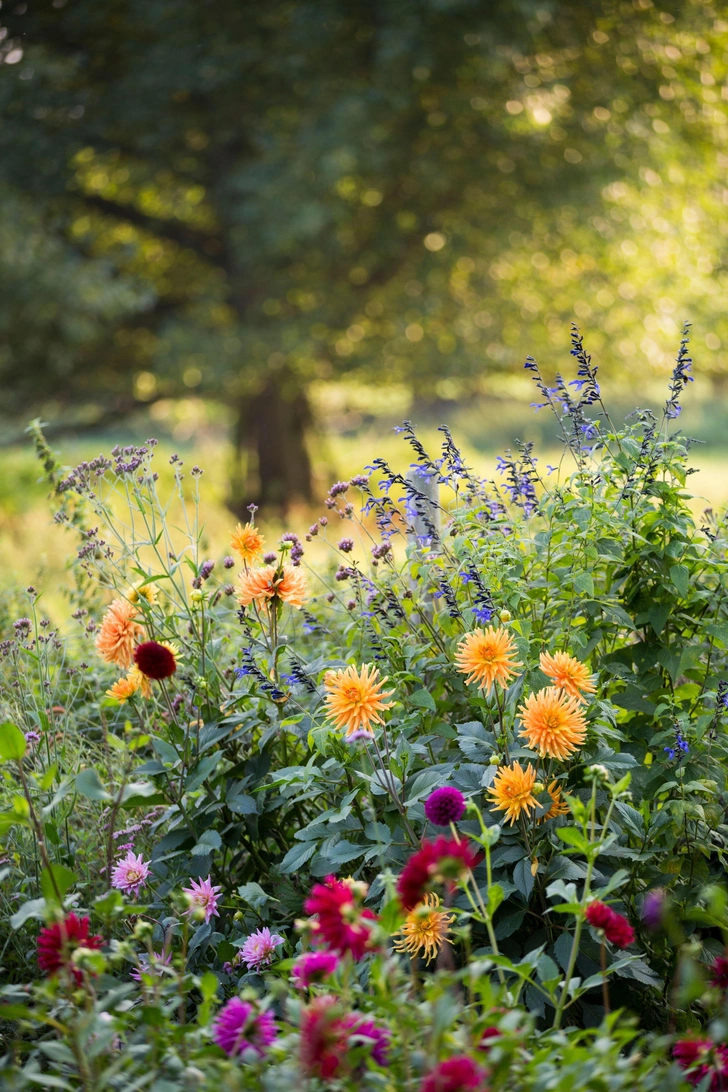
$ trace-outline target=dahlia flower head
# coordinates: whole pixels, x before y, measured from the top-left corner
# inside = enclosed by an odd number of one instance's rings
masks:
[[[320,1079],[325,1082],[363,1072],[367,1055],[380,1066],[386,1066],[390,1032],[358,1013],[343,1014],[338,998],[326,995],[314,999],[302,1015],[299,1060],[304,1076]]]
[[[158,681],[171,677],[177,671],[177,662],[173,647],[166,643],[162,643],[152,640],[138,644],[134,651],[134,661],[137,668],[146,678]]]
[[[263,927],[247,937],[240,952],[242,961],[246,963],[249,969],[256,969],[270,964],[276,953],[276,948],[284,943],[284,938],[277,934],[271,932],[268,927]]]
[[[415,909],[435,883],[445,884],[450,890],[454,887],[455,882],[476,866],[480,857],[466,841],[460,842],[441,834],[434,843],[424,838],[420,849],[413,854],[406,863],[397,881],[397,892],[403,908],[408,911]]]
[[[171,966],[172,956],[172,952],[159,952],[153,951],[150,956],[148,953],[140,957],[139,962],[139,968],[134,968],[131,972],[131,977],[138,982],[142,983],[142,975],[151,976],[157,978],[162,978],[162,967]]]
[[[234,997],[223,1006],[212,1025],[212,1036],[215,1043],[230,1057],[250,1055],[262,1057],[277,1037],[277,1027],[273,1016],[269,1011],[256,1012],[254,1006],[238,997]]]
[[[313,927],[314,934],[327,948],[342,955],[349,951],[355,961],[361,960],[366,953],[376,947],[372,929],[378,917],[368,908],[362,907],[361,903],[367,892],[367,885],[350,880],[342,881],[330,874],[323,884],[315,884],[304,905],[306,913],[316,917]]]
[[[207,879],[198,881],[191,879],[189,888],[183,888],[183,892],[188,898],[190,904],[188,909],[184,911],[185,915],[194,915],[200,912],[204,913],[204,919],[207,924],[213,916],[220,916],[217,908],[218,902],[218,897],[221,891],[221,887],[212,885],[210,875]]]
[[[692,1085],[699,1085],[705,1078],[710,1077],[709,1092],[724,1092],[728,1087],[728,1047],[724,1045],[716,1045],[711,1039],[685,1039],[677,1042],[672,1049],[673,1057],[679,1066],[686,1071],[685,1076]]]
[[[470,1057],[463,1055],[451,1058],[441,1062],[425,1077],[420,1087],[420,1092],[485,1092],[486,1070],[473,1061]]]
[[[434,790],[425,802],[424,809],[426,817],[434,826],[447,827],[461,819],[466,809],[466,801],[464,795],[456,788],[449,786],[443,786]]]
[[[83,984],[83,973],[73,962],[73,953],[80,948],[99,950],[103,944],[102,936],[89,934],[89,920],[87,916],[80,919],[73,913],[68,913],[62,921],[57,921],[41,930],[37,942],[37,958],[40,969],[48,976],[52,976],[63,970],[69,971],[78,986]]]
[[[112,886],[137,898],[141,889],[145,885],[150,873],[150,864],[143,859],[141,854],[135,855],[131,849],[116,864],[112,872],[111,879]]]
[[[306,989],[312,985],[320,983],[335,973],[339,965],[339,957],[335,951],[311,951],[299,957],[292,969],[291,976],[297,988]]]
[[[594,900],[587,907],[585,913],[586,921],[594,928],[603,931],[606,939],[617,947],[623,949],[634,943],[635,937],[634,931],[627,919],[599,900]]]

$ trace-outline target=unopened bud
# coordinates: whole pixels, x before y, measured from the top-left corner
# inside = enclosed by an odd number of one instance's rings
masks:
[[[510,622],[512,617],[511,612],[506,609],[500,610],[499,617],[500,621],[504,624]]]
[[[502,756],[498,754],[492,754],[489,760],[489,765],[499,765],[502,759]]]
[[[532,794],[537,795],[545,791],[545,787],[543,783],[539,782],[535,782],[532,788]]]
[[[154,930],[154,923],[143,919],[138,919],[135,924],[133,934],[135,939],[142,942],[152,938]]]

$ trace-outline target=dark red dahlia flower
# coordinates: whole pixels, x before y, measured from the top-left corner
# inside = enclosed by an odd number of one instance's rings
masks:
[[[355,960],[361,959],[367,951],[373,949],[372,926],[377,919],[373,911],[361,907],[358,898],[357,885],[340,881],[333,876],[328,876],[324,884],[316,884],[305,904],[305,909],[308,914],[316,916],[315,931],[328,948],[341,954],[350,952]]]
[[[710,984],[724,992],[728,990],[728,957],[725,955],[716,958],[711,968],[711,972]]]
[[[634,930],[627,919],[602,902],[595,900],[587,907],[585,914],[586,919],[592,927],[603,930],[606,938],[609,942],[620,948],[626,948],[634,942],[635,938]]]
[[[64,968],[69,970],[78,985],[83,983],[83,973],[72,962],[73,952],[80,947],[98,950],[103,946],[103,938],[98,935],[89,935],[89,917],[79,919],[75,914],[69,913],[62,922],[55,922],[51,925],[42,929],[37,940],[37,957],[40,968],[46,975],[52,976]]]
[[[424,838],[419,850],[412,855],[406,863],[397,881],[397,893],[404,909],[410,910],[417,906],[435,882],[444,882],[450,887],[454,886],[454,882],[477,864],[479,858],[467,842],[459,842],[454,839],[441,835],[433,843]]]
[[[149,679],[162,680],[172,676],[176,672],[177,666],[175,655],[169,647],[153,640],[149,640],[138,645],[134,651],[134,660],[139,671]]]
[[[444,786],[434,790],[425,802],[424,808],[427,819],[436,826],[446,827],[462,818],[466,808],[465,796],[456,788],[449,786]]]
[[[686,1071],[686,1079],[693,1085],[699,1084],[705,1077],[710,1076],[709,1092],[725,1092],[728,1088],[728,1047],[715,1044],[710,1040],[686,1039],[677,1042],[672,1049],[673,1056],[678,1065]]]
[[[467,1056],[462,1055],[439,1063],[424,1079],[421,1085],[421,1092],[485,1092],[486,1087],[485,1083],[486,1071]]]

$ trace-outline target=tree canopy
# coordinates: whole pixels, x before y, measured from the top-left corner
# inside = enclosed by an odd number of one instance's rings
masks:
[[[192,391],[236,408],[239,442],[264,502],[308,493],[306,385],[340,376],[406,384],[425,397],[467,395],[525,356],[565,344],[572,317],[593,326],[592,342],[615,369],[660,368],[686,313],[703,325],[713,371],[719,372],[723,330],[725,165],[728,23],[704,0],[561,2],[542,0],[276,0],[260,5],[227,0],[56,0],[52,3],[8,5],[0,12],[1,240],[0,363],[7,412],[79,413],[88,420],[127,413],[139,404]]]

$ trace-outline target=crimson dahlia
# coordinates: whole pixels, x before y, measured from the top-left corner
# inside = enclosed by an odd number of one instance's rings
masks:
[[[486,1088],[485,1081],[486,1071],[467,1056],[463,1055],[439,1063],[424,1079],[421,1085],[420,1092],[485,1092]]]
[[[397,892],[404,910],[414,909],[423,899],[434,883],[444,882],[452,889],[455,881],[475,867],[479,858],[467,842],[460,842],[441,834],[434,842],[423,839],[420,849],[411,856],[405,865],[398,879]]]
[[[635,941],[635,933],[627,919],[599,900],[595,900],[587,906],[585,916],[588,923],[593,927],[603,931],[607,940],[619,948],[626,948]]]
[[[329,949],[343,954],[350,952],[355,960],[360,960],[373,947],[372,928],[377,916],[370,910],[360,906],[358,897],[360,886],[353,882],[344,882],[328,875],[324,884],[316,884],[304,905],[307,913],[317,917],[314,930]]]
[[[83,975],[80,969],[73,964],[72,959],[73,953],[77,948],[100,949],[104,943],[100,935],[89,935],[89,920],[87,916],[80,919],[72,912],[62,920],[42,929],[37,940],[37,957],[40,968],[47,976],[53,976],[63,969],[67,969],[72,975],[79,986],[83,983]]]

